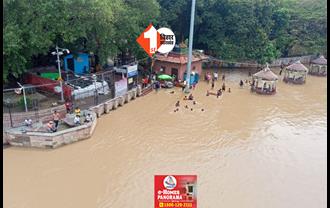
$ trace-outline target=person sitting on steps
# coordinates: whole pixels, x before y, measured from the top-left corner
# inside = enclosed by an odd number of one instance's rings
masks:
[[[74,119],[74,124],[76,125],[80,125],[81,124],[80,120],[80,116],[76,115]]]
[[[90,113],[88,113],[85,118],[85,122],[88,123],[92,121],[92,117]]]
[[[57,131],[57,130],[53,121],[49,121],[47,125],[47,129],[49,133],[50,131],[52,133]]]

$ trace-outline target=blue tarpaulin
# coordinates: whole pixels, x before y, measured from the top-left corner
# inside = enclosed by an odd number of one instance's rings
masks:
[[[197,83],[198,83],[199,79],[199,74],[195,73],[194,76],[192,73],[190,76],[190,85]],[[186,72],[184,75],[184,80],[186,80]]]

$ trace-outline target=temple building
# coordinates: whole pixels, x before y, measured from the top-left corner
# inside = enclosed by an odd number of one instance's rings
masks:
[[[153,67],[154,71],[159,74],[167,74],[175,77],[175,81],[181,82],[186,79],[186,74],[188,59],[188,55],[187,48],[184,44],[180,44],[180,47],[176,46],[170,53],[166,54],[156,54],[155,61]],[[190,83],[198,82],[199,79],[202,72],[202,62],[208,58],[202,53],[195,51],[193,53],[191,67],[191,79]]]

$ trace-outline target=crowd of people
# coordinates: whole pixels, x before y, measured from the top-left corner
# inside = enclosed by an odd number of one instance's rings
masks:
[[[222,93],[226,91],[225,76],[225,74],[223,74],[222,77],[222,81],[223,83],[220,89],[217,90],[216,93],[209,90],[207,90],[206,96],[213,95],[217,96],[218,99],[222,94]],[[218,73],[216,72],[213,73],[213,77],[212,77],[210,72],[207,72],[205,78],[205,80],[209,82],[210,79],[211,81],[211,90],[214,90],[215,86],[215,81],[219,80],[218,79]],[[231,91],[231,90],[229,87],[228,90],[229,94]]]
[[[59,127],[59,123],[61,119],[61,117],[60,113],[55,110],[52,115],[53,119],[48,122],[46,126],[48,132],[57,132]],[[65,103],[67,114],[69,114],[73,113],[74,115],[74,117],[73,122],[75,126],[78,126],[82,124],[81,119],[81,110],[78,106],[76,107],[75,108],[73,112],[72,111],[72,106],[73,105]],[[90,113],[86,113],[88,114],[84,115],[85,118],[83,122],[86,123],[91,122],[92,120],[92,116]],[[27,120],[25,121],[26,125],[27,125],[33,122],[31,121]]]
[[[186,96],[184,96],[183,100],[186,101],[192,101],[192,104],[195,105],[198,103],[196,102],[192,93],[190,93],[188,97]],[[178,112],[180,107],[180,102],[179,100],[175,103],[175,107],[174,112]],[[186,109],[190,109],[192,111],[194,110],[193,107],[189,107],[187,104],[183,107]],[[202,111],[204,111],[203,107],[201,110]]]
[[[231,93],[231,88],[227,88],[225,82],[226,77],[224,73],[221,78],[222,82],[221,88],[216,91],[217,92],[213,92],[211,91],[215,89],[216,81],[218,80],[218,76],[219,76],[217,72],[214,72],[212,75],[210,72],[206,72],[205,75],[204,79],[209,83],[211,82],[211,89],[209,90],[207,90],[206,96],[213,95],[217,96],[217,98],[221,97],[224,92],[226,92],[226,88],[228,93]],[[192,101],[192,104],[195,105],[197,104],[194,97],[192,93],[188,95],[190,96],[184,96],[183,100],[186,101]],[[175,107],[174,112],[178,112],[181,104],[179,100],[175,103]],[[183,106],[185,109],[189,109],[192,111],[194,110],[193,107],[189,107],[187,104]],[[182,86],[182,90],[183,92],[186,86],[186,82],[184,82],[184,83]],[[195,84],[190,88],[194,89],[196,85]],[[204,111],[204,108],[202,108],[201,111]]]

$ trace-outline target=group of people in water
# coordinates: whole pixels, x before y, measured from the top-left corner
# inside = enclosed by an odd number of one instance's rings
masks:
[[[213,72],[213,78],[210,72],[206,72],[204,79],[209,83],[212,79],[212,83],[213,82],[218,80],[218,74],[215,70],[215,72]],[[225,74],[223,74],[222,77],[222,81],[225,81]]]
[[[222,81],[223,83],[221,88],[216,91],[216,93],[212,92],[211,93],[208,89],[206,95],[207,96],[212,95],[216,95],[218,99],[222,94],[222,93],[226,91],[225,76],[225,74],[223,74],[222,77]],[[218,78],[218,75],[215,71],[211,82],[211,90],[214,90],[215,86],[215,82]],[[229,87],[228,90],[229,94],[231,91],[231,90]],[[208,71],[207,74],[208,75],[210,76],[210,74]]]
[[[195,100],[194,101],[194,97],[191,92],[188,97],[186,96],[182,99],[185,101],[192,101],[192,104],[195,105],[197,104]],[[175,104],[176,109],[173,111],[175,112],[179,111],[180,105],[180,101],[178,100]],[[189,107],[192,112],[193,110],[192,106],[191,108],[187,105],[187,104],[183,107],[187,109],[189,109]],[[202,111],[204,111],[203,107],[201,110]]]
[[[205,75],[205,80],[209,83],[211,80],[211,89],[213,90],[215,86],[215,81],[219,80],[218,79],[218,73],[216,72],[213,73],[213,77],[210,72],[207,72]],[[208,90],[206,95],[208,96],[211,94],[216,95],[218,99],[222,94],[222,93],[226,91],[225,79],[225,75],[223,75],[222,78],[223,83],[221,88],[215,93],[213,93]],[[191,104],[196,105],[196,101],[194,99],[194,95],[193,97],[192,93],[188,95],[190,96],[184,96],[183,100],[193,101],[191,102],[193,103]],[[179,99],[175,104],[176,109],[173,111],[175,112],[179,111],[180,103]],[[193,110],[192,106],[191,109],[188,105],[183,106],[187,109],[189,109],[189,107],[192,112]],[[229,94],[231,91],[231,90],[229,87],[228,90]],[[195,88],[195,84],[191,87],[194,89]],[[203,112],[204,111],[204,107],[200,110]],[[184,87],[182,87],[182,91],[184,91]]]

